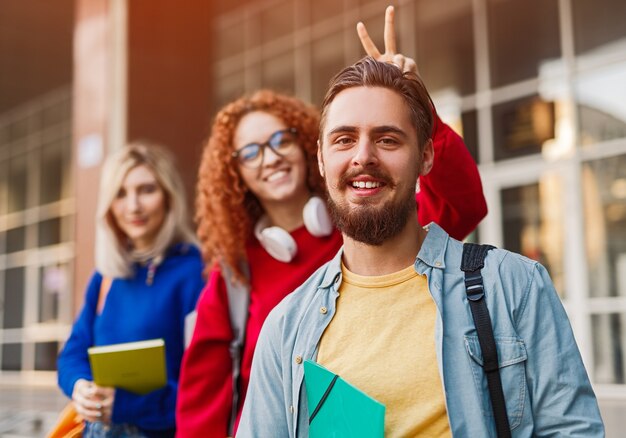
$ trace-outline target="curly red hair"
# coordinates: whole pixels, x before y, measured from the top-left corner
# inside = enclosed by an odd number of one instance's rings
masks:
[[[234,133],[241,118],[246,114],[257,111],[263,111],[278,117],[288,126],[297,130],[300,148],[304,151],[308,166],[307,183],[311,192],[315,194],[323,194],[324,190],[317,163],[317,143],[319,124],[319,112],[313,107],[293,97],[279,94],[269,90],[260,90],[249,96],[245,96],[226,105],[216,115],[210,136],[204,147],[197,185],[196,210],[195,218],[198,225],[198,236],[201,242],[203,256],[207,265],[207,272],[217,261],[226,264],[239,280],[246,281],[240,264],[246,260],[246,242],[251,236],[254,225],[263,213],[262,205],[247,187],[240,176],[236,160],[232,157]]]

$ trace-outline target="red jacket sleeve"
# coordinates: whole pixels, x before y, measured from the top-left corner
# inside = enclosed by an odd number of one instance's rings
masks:
[[[430,172],[419,180],[420,189],[416,196],[418,204],[418,220],[422,226],[434,221],[453,237],[461,240],[474,230],[480,221],[487,214],[487,207],[477,166],[466,147],[461,137],[454,132],[450,127],[441,121],[435,112],[435,131],[433,136],[434,156],[434,164]]]
[[[206,286],[198,302],[196,326],[191,342],[183,357],[176,411],[177,437],[226,437],[232,402],[232,366],[229,346],[232,338],[226,289],[219,267],[215,267],[212,271]]]

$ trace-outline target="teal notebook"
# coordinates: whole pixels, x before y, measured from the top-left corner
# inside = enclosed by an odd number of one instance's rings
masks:
[[[382,438],[384,434],[384,428],[385,406],[325,368],[310,360],[304,361],[305,383],[308,405],[310,426],[309,433],[310,438],[329,438],[333,437],[350,438]]]

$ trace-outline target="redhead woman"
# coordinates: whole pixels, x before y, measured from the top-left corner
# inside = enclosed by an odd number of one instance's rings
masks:
[[[87,287],[84,305],[74,325],[70,336],[58,358],[58,381],[63,392],[72,399],[77,410],[86,422],[84,437],[168,437],[175,435],[175,407],[181,361],[184,349],[184,318],[193,311],[204,283],[202,275],[203,265],[201,255],[195,244],[195,237],[188,225],[184,188],[171,158],[161,147],[135,142],[110,156],[103,167],[97,215],[96,254],[96,270]],[[139,395],[120,389],[100,387],[93,382],[87,351],[89,347],[153,339],[164,338],[167,373],[167,386],[144,395]]]
[[[196,328],[183,362],[177,411],[178,437],[223,437],[232,434],[238,420],[249,381],[253,353],[261,327],[269,312],[287,295],[336,254],[341,245],[341,235],[330,223],[326,212],[321,181],[316,158],[319,116],[317,110],[297,99],[268,91],[260,91],[227,104],[217,115],[201,163],[197,190],[196,213],[204,258],[211,270],[207,284],[199,302]],[[464,238],[487,213],[478,171],[461,138],[436,117],[436,127],[433,135],[436,164],[428,176],[420,179],[420,189],[416,196],[420,223],[437,222],[454,237]],[[246,285],[249,303],[239,378],[233,381],[232,359],[229,347],[234,335],[229,313],[228,283],[239,282]],[[414,61],[396,53],[392,9],[387,11],[385,32],[386,52],[379,54],[362,24],[357,28],[367,53],[405,69],[416,69]]]

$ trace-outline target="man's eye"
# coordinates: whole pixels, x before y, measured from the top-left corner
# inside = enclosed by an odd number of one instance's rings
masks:
[[[353,143],[353,139],[349,137],[340,137],[335,140],[336,145],[337,144],[344,145],[348,145],[352,143]]]
[[[378,143],[380,143],[384,145],[394,145],[398,143],[394,138],[391,138],[385,137],[378,140]]]

